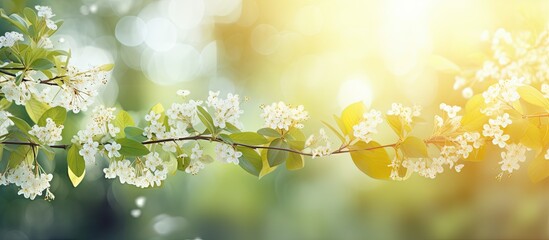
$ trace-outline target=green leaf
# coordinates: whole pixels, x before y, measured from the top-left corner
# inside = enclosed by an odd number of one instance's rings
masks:
[[[262,128],[257,131],[258,134],[260,134],[264,136],[276,138],[280,138],[282,135],[277,131],[273,129],[269,128]]]
[[[31,64],[31,68],[34,70],[47,70],[52,68],[55,67],[54,63],[47,59],[43,58],[40,58],[36,60]]]
[[[549,111],[549,100],[545,98],[543,94],[540,91],[533,87],[528,85],[524,85],[517,88],[517,92],[518,92],[522,100],[523,100],[529,103],[537,106],[542,107],[547,111]]]
[[[143,135],[144,130],[140,128],[136,127],[131,127],[131,126],[129,127],[125,127],[124,129],[125,137],[139,142],[145,141],[147,138],[144,136]]]
[[[392,163],[386,150],[379,147],[382,146],[378,143],[373,141],[367,143],[360,141],[350,147],[351,151],[350,155],[355,165],[363,172],[369,176],[376,179],[389,179],[392,169],[388,166]],[[369,150],[363,150],[365,149],[371,149]]]
[[[262,168],[262,161],[261,157],[254,149],[240,146],[236,146],[237,152],[238,151],[242,153],[242,155],[239,159],[239,164],[241,168],[242,168],[249,173],[255,176],[259,176]]]
[[[31,129],[30,125],[25,121],[19,118],[12,116],[10,116],[9,119],[13,122],[15,127],[16,127],[20,130],[25,134],[29,134],[28,133]]]
[[[203,107],[199,106],[197,106],[198,114],[198,116],[201,121],[205,126],[207,129],[211,134],[215,134],[215,126],[213,120],[211,116]]]
[[[339,118],[342,124],[342,131],[345,135],[349,136],[351,140],[355,138],[353,134],[353,127],[361,121],[363,120],[363,115],[366,110],[366,108],[365,104],[361,101],[353,103],[344,109],[340,118]]]
[[[43,154],[47,159],[51,161],[54,160],[55,154],[55,153],[51,147],[47,146],[42,146],[39,150],[39,152],[43,153]]]
[[[289,170],[298,170],[304,167],[304,161],[303,156],[297,153],[290,152],[287,160],[286,161],[286,168]]]
[[[413,136],[409,136],[411,137],[407,137],[400,145],[400,148],[406,157],[411,158],[421,158],[428,157],[428,152],[427,147],[424,141],[423,140]]]
[[[25,160],[31,164],[34,160],[34,155],[32,150],[30,146],[22,145],[20,145],[13,151],[11,153],[8,160],[8,164],[9,168],[14,168],[18,166],[23,160]]]
[[[33,122],[37,123],[42,115],[51,107],[47,105],[48,104],[38,101],[33,95],[30,100],[26,103],[25,107],[26,111]]]
[[[284,134],[284,138],[285,138],[292,149],[300,151],[304,149],[305,141],[305,136],[301,130],[296,128],[291,128],[289,131]]]
[[[125,136],[125,128],[128,127],[136,125],[133,119],[129,113],[123,110],[120,111],[119,111],[115,118],[113,122],[113,125],[124,131],[120,131],[116,136],[118,138],[124,138]]]
[[[226,122],[226,125],[225,130],[226,130],[230,133],[236,133],[241,132],[241,130],[237,128],[237,127],[230,123]]]
[[[12,102],[9,101],[5,98],[4,98],[0,100],[0,110],[4,110],[10,107],[12,103]]]
[[[63,107],[58,106],[49,109],[46,111],[44,113],[40,118],[37,124],[40,126],[45,126],[47,122],[47,118],[51,118],[57,125],[61,125],[64,124],[65,120],[66,120],[67,112]]]
[[[116,142],[121,145],[121,149],[119,151],[122,155],[130,157],[133,156],[142,156],[150,153],[150,151],[141,143],[131,139],[127,138],[123,138],[121,139],[117,139]]]
[[[279,150],[273,149],[268,149],[267,152],[267,158],[270,166],[276,166],[284,162],[288,157],[288,151]],[[269,146],[270,148],[274,148],[289,149],[289,145],[287,142],[280,138],[273,140]]]
[[[23,13],[25,17],[31,24],[31,25],[35,25],[37,21],[38,18],[34,10],[30,9],[32,8],[25,7],[23,10]]]
[[[265,144],[269,142],[265,137],[257,133],[253,132],[239,132],[241,133],[236,133],[230,134],[230,137],[234,142],[252,145],[261,145]]]
[[[79,154],[80,148],[78,145],[74,144],[72,145],[71,145],[67,153],[67,162],[69,170],[77,177],[81,177],[84,174],[85,170],[85,161],[83,157]],[[73,184],[75,187],[79,184],[73,182]]]
[[[220,138],[224,142],[229,144],[233,144],[234,142],[229,135],[225,134],[221,134],[217,137]]]

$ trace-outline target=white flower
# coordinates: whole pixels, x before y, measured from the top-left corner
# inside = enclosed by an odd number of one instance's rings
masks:
[[[38,43],[38,46],[44,48],[48,49],[53,48],[53,44],[50,38],[43,36]]]
[[[79,153],[84,159],[87,164],[91,164],[95,163],[95,157],[96,153],[100,150],[98,149],[99,143],[97,142],[88,142],[84,144],[83,143],[82,147],[79,151]]]
[[[277,103],[273,103],[264,107],[261,116],[265,121],[265,126],[273,129],[288,130],[293,127],[299,128],[303,128],[303,122],[309,118],[308,113],[301,104],[296,107],[292,107],[282,102]]]
[[[61,86],[55,86],[38,89],[36,88],[33,93],[35,93],[40,100],[45,102],[52,106],[61,106],[76,113],[87,110],[90,105],[94,103],[94,99],[98,94],[101,87],[107,84],[107,79],[108,71],[106,71],[100,67],[94,67],[90,69],[84,70],[79,69],[73,66],[69,66],[67,69],[67,74],[68,81],[63,82],[66,83]]]
[[[504,172],[512,173],[514,170],[518,170],[520,167],[519,163],[525,161],[526,159],[526,153],[529,149],[527,147],[521,144],[516,144],[512,143],[514,144],[509,144],[505,147],[505,151],[501,153],[502,161],[498,162],[501,166],[501,170]]]
[[[457,106],[451,106],[444,103],[441,103],[440,105],[440,109],[446,112],[449,118],[454,118],[456,117],[458,112],[461,111],[461,107]]]
[[[217,155],[218,160],[219,160],[225,163],[232,163],[236,165],[240,164],[239,163],[239,159],[238,158],[242,156],[242,153],[237,151],[231,146],[226,144],[218,143],[216,146],[215,150]]]
[[[51,18],[55,16],[52,11],[51,7],[47,6],[43,6],[37,5],[36,4],[35,9],[38,11],[37,14],[40,17],[49,18],[47,19]]]
[[[33,126],[29,133],[30,134],[38,138],[39,141],[43,144],[47,145],[51,145],[57,142],[62,140],[62,138],[61,134],[64,127],[65,126],[61,125],[57,126],[55,122],[50,118],[46,118],[46,125],[42,127],[37,125]]]
[[[305,144],[305,148],[307,148],[311,149],[311,152],[312,158],[319,157],[327,156],[331,154],[331,143],[324,129],[322,127],[319,131],[319,136],[311,135],[307,140]]]
[[[398,103],[393,103],[390,110],[387,111],[387,115],[398,116],[399,116],[403,123],[407,125],[411,125],[413,122],[413,118],[416,117],[420,116],[421,112],[421,107],[417,105],[415,105],[412,107],[404,107],[402,104]]]
[[[230,123],[238,127],[242,126],[239,120],[240,115],[244,112],[240,109],[240,105],[239,95],[230,93],[227,94],[227,98],[223,99],[219,97],[220,92],[218,91],[216,92],[210,91],[206,103],[208,107],[212,107],[214,110],[213,119],[215,127],[226,128],[226,123]]]
[[[6,32],[4,36],[0,36],[0,48],[3,47],[13,47],[17,41],[24,41],[24,38],[22,34],[17,32],[11,31],[13,32]]]
[[[0,135],[4,135],[8,133],[8,127],[14,124],[13,121],[10,120],[9,117],[12,116],[9,112],[5,111],[0,111]]]
[[[35,83],[27,81],[22,82],[17,86],[13,77],[8,77],[0,76],[0,82],[4,82],[0,86],[0,90],[4,95],[7,100],[11,102],[15,102],[18,105],[24,105],[31,97],[31,91],[34,87]]]
[[[30,199],[33,200],[38,196],[41,196],[45,189],[47,198],[54,195],[49,192],[50,182],[53,178],[52,174],[40,173],[34,171],[35,166],[24,161],[14,168],[10,169],[7,173],[7,177],[5,176],[0,176],[0,185],[4,185],[13,184],[20,188],[19,189],[18,194]]]
[[[179,96],[183,97],[184,98],[188,96],[189,94],[190,96],[190,91],[188,90],[177,90],[176,94]]]
[[[382,124],[383,120],[381,116],[381,112],[380,112],[376,110],[371,110],[371,111],[363,114],[363,116],[364,120],[358,123],[357,125],[353,126],[353,135],[357,138],[358,138],[367,143],[369,143],[372,139],[369,135],[372,133],[377,133],[377,127],[381,122]]]
[[[53,13],[51,8],[47,6],[40,6],[38,5],[34,7],[36,8],[34,9],[38,10],[38,14],[37,12],[38,17],[42,17],[45,19],[46,25],[49,29],[53,30],[57,30],[58,27],[57,26],[53,20],[50,19],[56,15]]]
[[[121,145],[113,141],[113,142],[109,144],[105,144],[105,146],[104,147],[108,154],[108,157],[111,158],[116,157],[120,157],[121,155],[119,152],[120,148],[121,150]]]
[[[465,99],[469,99],[469,98],[473,97],[474,93],[472,88],[471,87],[467,87],[462,90],[462,95]]]

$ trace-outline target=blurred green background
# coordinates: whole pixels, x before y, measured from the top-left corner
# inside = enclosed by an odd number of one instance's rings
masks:
[[[320,120],[328,120],[351,102],[361,100],[384,112],[393,101],[425,106],[424,116],[432,116],[441,101],[451,104],[464,104],[461,94],[452,90],[453,76],[437,72],[429,67],[428,60],[432,54],[441,55],[465,67],[480,67],[470,56],[490,48],[479,40],[483,30],[493,31],[500,27],[513,31],[538,31],[544,29],[549,11],[549,1],[407,0],[280,0],[276,1],[248,0],[97,0],[47,1],[1,0],[0,6],[8,12],[20,11],[24,6],[49,5],[65,23],[53,39],[57,47],[73,49],[73,64],[85,67],[112,62],[116,65],[111,81],[100,97],[99,103],[124,108],[138,117],[157,102],[168,104],[175,100],[175,89],[190,89],[194,98],[206,98],[208,90],[237,93],[245,97],[243,122],[246,129],[254,130],[262,125],[259,105],[281,100],[293,104],[303,104],[312,116],[304,128],[309,135],[321,127]],[[52,188],[57,198],[51,202],[40,200],[30,201],[16,195],[16,188],[0,187],[0,239],[84,238],[101,239],[432,239],[516,239],[549,238],[549,193],[547,181],[537,184],[530,183],[524,166],[510,178],[496,181],[499,172],[498,155],[482,163],[467,163],[462,173],[447,172],[432,180],[414,176],[405,182],[375,181],[359,171],[348,156],[336,156],[320,159],[307,159],[305,168],[294,173],[281,168],[260,180],[241,170],[238,166],[213,163],[196,176],[179,173],[169,178],[161,188],[139,189],[103,179],[102,164],[89,167],[84,183],[74,189],[67,178],[64,154],[60,151],[55,163],[43,162],[50,171],[55,171]],[[377,139],[384,143],[394,141],[395,136],[385,125]],[[142,195],[147,201],[142,208],[137,207],[135,200]],[[429,124],[420,128],[416,134],[429,134]],[[66,129],[65,142],[78,129]],[[70,117],[75,122],[85,118],[85,114]],[[141,210],[139,217],[130,213],[135,209]]]

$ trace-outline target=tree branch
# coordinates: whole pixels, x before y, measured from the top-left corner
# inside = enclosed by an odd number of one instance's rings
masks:
[[[288,148],[284,148],[274,147],[259,145],[252,145],[241,143],[229,143],[225,142],[221,139],[210,136],[198,135],[194,136],[174,138],[151,140],[140,142],[144,145],[178,141],[193,140],[199,140],[206,141],[223,143],[234,146],[240,146],[249,148],[254,149],[266,149],[277,150],[295,153],[306,156],[312,156],[312,154]],[[397,144],[395,143],[368,148],[362,149],[354,149],[340,148],[331,152],[329,155],[346,153],[362,151],[368,151],[383,148],[393,147]],[[22,145],[40,147],[38,146],[42,146],[38,143],[30,142],[2,141],[0,144],[13,145]],[[63,149],[67,149],[71,145],[63,144],[57,145],[50,145],[49,148]]]

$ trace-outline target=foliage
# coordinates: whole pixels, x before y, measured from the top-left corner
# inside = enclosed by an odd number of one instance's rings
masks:
[[[23,13],[8,15],[0,9],[0,17],[20,32],[9,32],[0,38],[0,137],[2,154],[8,154],[6,168],[0,176],[0,185],[14,184],[20,189],[19,193],[31,199],[43,194],[49,199],[55,198],[48,188],[52,177],[41,166],[41,161],[51,161],[56,153],[53,149],[67,150],[68,177],[76,188],[84,178],[87,166],[101,159],[109,165],[103,170],[107,179],[118,178],[120,182],[143,188],[159,186],[170,175],[178,171],[196,175],[215,159],[221,162],[235,164],[254,176],[262,177],[284,165],[289,171],[304,168],[306,157],[322,157],[334,154],[349,154],[357,168],[372,178],[381,179],[404,180],[414,173],[424,177],[433,178],[448,169],[460,172],[466,161],[483,161],[488,149],[499,153],[501,174],[510,174],[519,169],[522,162],[533,156],[527,172],[535,183],[549,176],[548,126],[549,108],[549,86],[541,80],[525,74],[524,69],[507,69],[511,61],[532,56],[510,56],[504,48],[494,47],[494,58],[473,76],[460,76],[467,72],[443,57],[433,56],[430,60],[435,68],[448,74],[460,74],[456,79],[456,89],[462,88],[470,77],[472,83],[482,81],[491,82],[490,86],[475,96],[471,85],[463,89],[463,95],[469,99],[464,108],[440,103],[441,114],[433,116],[433,133],[427,138],[414,135],[415,124],[426,121],[421,118],[421,107],[395,103],[383,113],[358,101],[346,107],[339,116],[334,116],[335,126],[327,122],[322,122],[339,140],[337,149],[324,129],[306,138],[302,130],[309,116],[304,107],[278,102],[263,107],[264,127],[256,131],[244,130],[239,120],[241,113],[239,95],[229,94],[224,97],[218,92],[210,92],[206,100],[187,99],[191,92],[184,90],[176,91],[182,100],[166,108],[160,104],[153,106],[142,121],[135,121],[129,112],[101,106],[95,107],[89,123],[72,138],[69,144],[58,144],[69,111],[76,113],[87,110],[101,86],[106,84],[112,64],[81,70],[70,65],[71,53],[55,49],[49,39],[63,23],[52,19],[51,8],[38,6],[34,9],[26,8]],[[385,144],[375,140],[380,124],[387,124],[394,133],[394,140]],[[12,115],[9,110],[13,103],[23,106],[29,118]],[[204,145],[215,144],[216,157],[204,153]],[[43,152],[46,159],[39,158],[38,152]],[[516,54],[533,54],[515,50]],[[538,44],[531,49],[546,47]],[[501,32],[493,38],[502,38]],[[512,45],[512,39],[505,43]]]

